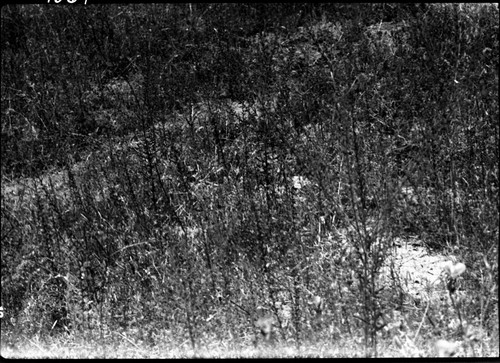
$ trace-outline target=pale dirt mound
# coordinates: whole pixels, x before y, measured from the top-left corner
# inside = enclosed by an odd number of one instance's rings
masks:
[[[448,295],[445,286],[441,278],[443,270],[447,262],[451,261],[455,262],[456,257],[435,253],[430,253],[422,246],[401,241],[393,250],[381,272],[382,278],[391,278],[391,265],[397,278],[398,277],[404,292],[413,297],[418,297],[438,298]]]

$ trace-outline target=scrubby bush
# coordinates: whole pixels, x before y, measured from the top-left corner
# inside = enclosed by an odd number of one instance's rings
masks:
[[[464,340],[464,355],[490,352],[486,343],[477,351],[472,335],[482,342],[498,339],[498,265],[493,258],[498,232],[498,7],[488,5],[324,4],[143,4],[64,8],[41,5],[10,5],[2,8],[2,305],[7,318],[2,320],[2,332],[11,342],[23,336],[87,336],[112,346],[124,341],[153,349],[167,343],[187,342],[195,353],[215,340],[241,347],[260,340],[299,348],[307,344],[319,349],[341,340],[362,343],[366,357],[398,349],[401,355],[421,355],[424,342],[438,338]],[[395,244],[419,239],[429,252],[453,255],[467,266],[462,286],[442,285],[443,299],[416,297],[407,291],[406,278],[394,266]],[[440,342],[437,354],[459,350]]]

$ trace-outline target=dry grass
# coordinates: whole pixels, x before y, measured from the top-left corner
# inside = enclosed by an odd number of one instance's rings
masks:
[[[120,335],[115,341],[105,344],[100,344],[98,339],[88,339],[88,337],[70,335],[41,339],[37,337],[19,339],[17,345],[7,344],[2,338],[1,357],[6,358],[122,358],[316,358],[344,358],[365,357],[371,353],[365,351],[362,338],[347,338],[343,340],[328,342],[316,342],[298,347],[291,344],[277,344],[273,346],[261,346],[255,347],[250,343],[246,342],[238,343],[214,340],[206,342],[203,346],[193,349],[188,341],[178,342],[160,342],[154,346]],[[437,341],[404,342],[402,346],[398,346],[393,339],[381,339],[378,345],[377,352],[378,357],[434,357],[438,355],[435,345]],[[476,344],[473,352],[469,347],[459,344],[454,357],[499,357],[498,342],[489,342],[489,344]]]

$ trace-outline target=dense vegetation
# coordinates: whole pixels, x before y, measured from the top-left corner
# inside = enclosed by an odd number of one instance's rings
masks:
[[[2,348],[27,346],[23,339],[85,336],[110,347],[124,340],[136,346],[155,347],[187,341],[194,352],[216,341],[228,349],[252,344],[254,329],[266,325],[268,315],[274,318],[272,338],[262,331],[263,340],[296,347],[360,341],[366,355],[387,354],[397,341],[385,338],[394,333],[386,320],[397,311],[409,327],[416,356],[430,339],[471,339],[466,326],[475,327],[483,344],[479,354],[490,354],[488,342],[498,346],[498,198],[499,124],[498,120],[499,16],[497,5],[391,4],[237,4],[142,4],[93,6],[8,5],[1,9],[1,134],[2,170],[1,219]],[[390,283],[381,279],[381,271],[396,241],[418,240],[432,253],[452,254],[468,267],[462,278],[460,301],[418,303],[401,289],[403,278],[393,271]],[[461,330],[452,324],[458,312]]]

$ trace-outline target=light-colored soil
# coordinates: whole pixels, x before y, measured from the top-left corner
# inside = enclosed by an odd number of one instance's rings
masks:
[[[419,296],[426,296],[430,298],[442,297],[447,294],[442,277],[443,270],[448,261],[456,262],[456,258],[452,256],[429,252],[426,248],[420,245],[400,241],[399,246],[394,248],[391,255],[383,269],[382,274],[390,274],[390,269],[392,265],[405,292],[414,297]]]

